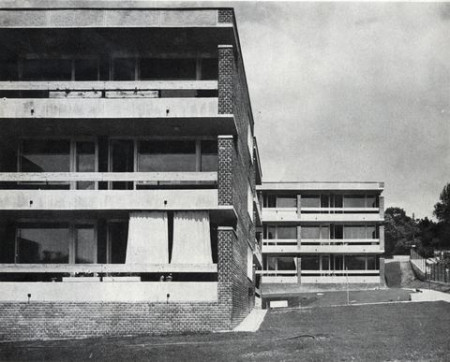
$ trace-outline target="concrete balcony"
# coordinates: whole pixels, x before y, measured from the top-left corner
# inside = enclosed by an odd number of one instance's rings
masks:
[[[296,239],[267,239],[263,241],[262,253],[279,254],[309,254],[307,253],[318,254],[322,253],[327,254],[339,253],[346,254],[383,253],[384,251],[381,247],[379,239],[320,239],[316,240],[310,239],[302,239],[300,245]]]
[[[313,223],[320,222],[340,222],[344,223],[361,222],[383,222],[384,220],[378,212],[378,209],[367,208],[354,210],[349,208],[319,209],[322,211],[328,212],[333,211],[340,213],[298,213],[296,208],[263,208],[262,213],[263,222],[290,222],[294,223],[305,222],[309,222]],[[346,212],[359,212],[357,213],[344,213]],[[370,212],[375,211],[375,214]]]
[[[314,270],[302,270],[301,273],[300,280],[301,284],[345,284],[347,283],[352,284],[356,283],[361,284],[379,284],[381,280],[380,279],[380,274],[379,270],[360,270],[336,271]]]
[[[12,99],[4,98],[0,100],[0,119],[18,118],[23,119],[37,119],[41,118],[50,119],[113,119],[124,118],[128,119],[175,118],[197,118],[201,117],[212,118],[218,117],[218,98],[149,98],[145,99],[131,98],[67,98],[63,99],[57,98],[16,98]]]
[[[111,210],[206,210],[218,208],[218,196],[217,189],[200,190],[0,190],[0,210],[19,211],[65,211],[102,210],[106,211]]]
[[[139,282],[121,281],[102,282],[93,280],[87,282],[85,277],[83,281],[75,282],[0,282],[0,302],[27,302],[29,295],[31,302],[146,302],[165,303],[188,302],[218,302],[218,282],[171,282],[167,283],[157,282]]]
[[[298,280],[297,271],[295,270],[260,270],[256,272],[261,275],[261,283],[267,283],[288,284],[297,284]]]
[[[44,2],[44,6],[35,3],[31,5],[27,2],[7,2],[1,5],[0,14],[0,27],[5,28],[118,28],[140,27],[145,28],[218,28],[228,27],[232,28],[233,24],[229,22],[225,23],[219,21],[219,9],[151,9],[144,1],[141,5],[137,3],[133,4],[133,9],[128,8],[125,3],[117,2],[110,4],[102,3],[103,9],[96,8],[88,1],[70,2],[52,5],[48,2]]]

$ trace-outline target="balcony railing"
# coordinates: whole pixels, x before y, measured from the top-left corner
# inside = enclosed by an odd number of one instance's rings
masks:
[[[154,98],[158,97],[171,96],[170,92],[164,93],[167,91],[190,92],[191,97],[198,95],[192,91],[200,91],[198,92],[207,91],[213,95],[218,88],[218,81],[214,80],[163,80],[159,81],[0,81],[0,93],[10,92],[8,98],[34,98],[36,93],[39,92],[41,97],[46,95],[50,98],[123,98],[129,97],[142,98]]]
[[[67,184],[79,182],[132,182],[135,188],[139,185],[158,185],[162,183],[216,185],[217,183],[217,172],[59,172],[26,173],[24,172],[13,172],[9,173],[0,173],[0,188],[8,183],[8,188],[19,188],[23,185],[41,185],[67,183]],[[10,185],[16,183],[16,187]]]

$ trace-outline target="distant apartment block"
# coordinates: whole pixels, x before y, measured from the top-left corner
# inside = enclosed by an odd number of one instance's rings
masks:
[[[254,268],[260,268],[262,257],[255,235],[257,203],[255,185],[261,183],[261,171],[254,132],[254,123],[233,9],[151,9],[137,1],[131,9],[118,2],[104,2],[101,9],[86,1],[45,3],[16,1],[0,4],[0,125],[0,318],[2,325],[0,340],[14,338],[47,338],[221,330],[232,329],[253,309],[256,294]],[[20,318],[28,322],[21,326],[16,323]]]
[[[380,256],[384,251],[384,199],[382,193],[384,186],[381,182],[268,182],[258,187],[259,201],[262,206],[262,217],[263,227],[259,235],[262,244],[263,268],[260,272],[263,294],[287,289],[289,284],[293,291],[299,286],[308,287],[357,285],[380,286],[383,281],[383,266],[380,266]]]

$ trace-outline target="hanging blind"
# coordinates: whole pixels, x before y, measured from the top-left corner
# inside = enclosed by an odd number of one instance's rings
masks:
[[[210,226],[209,213],[206,211],[193,211],[185,212],[182,211],[174,213],[173,232],[173,246],[171,264],[212,264],[212,257],[210,231]]]

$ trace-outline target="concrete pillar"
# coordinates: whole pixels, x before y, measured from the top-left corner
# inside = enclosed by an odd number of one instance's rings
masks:
[[[379,236],[380,250],[384,252],[385,250],[385,236],[384,229],[385,229],[384,225],[379,225]]]
[[[380,218],[384,219],[384,211],[385,205],[384,198],[385,197],[381,196],[379,198],[379,212]]]

